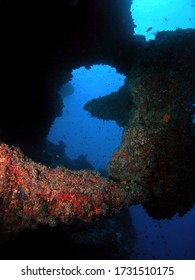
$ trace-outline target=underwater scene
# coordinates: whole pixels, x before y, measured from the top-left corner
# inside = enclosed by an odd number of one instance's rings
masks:
[[[19,0],[0,0],[0,7],[0,94],[1,98],[0,123],[0,259],[93,260],[195,260],[195,79],[195,0],[93,0],[29,1]]]

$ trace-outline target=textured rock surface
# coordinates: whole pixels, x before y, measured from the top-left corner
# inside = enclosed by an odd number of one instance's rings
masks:
[[[118,211],[124,207],[133,204],[142,203],[148,199],[148,193],[142,187],[132,188],[125,183],[118,184],[112,181],[102,177],[96,172],[88,170],[74,171],[67,169],[58,167],[54,169],[36,163],[29,159],[25,158],[19,149],[15,148],[10,148],[5,144],[0,145],[0,232],[2,236],[8,237],[26,228],[35,228],[39,224],[47,224],[51,226],[55,226],[60,221],[68,223],[78,219],[85,221],[92,221],[98,217],[105,216]]]
[[[192,123],[194,112],[193,106],[195,95],[195,38],[195,32],[190,30],[184,32],[180,31],[176,32],[160,33],[157,37],[157,41],[148,45],[148,46],[137,59],[134,65],[131,69],[128,81],[129,89],[132,93],[135,105],[133,117],[129,119],[129,122],[125,128],[123,136],[122,144],[115,152],[112,157],[108,167],[109,175],[117,180],[126,181],[132,186],[141,186],[151,191],[151,199],[146,207],[153,217],[168,217],[173,215],[177,211],[181,214],[188,210],[195,201],[195,132],[194,123]]]
[[[107,121],[110,120],[115,120],[118,125],[123,127],[128,124],[127,123],[130,116],[130,114],[132,107],[132,97],[130,91],[124,86],[117,91],[103,97],[95,98],[89,101],[84,105],[84,110],[89,111],[92,117],[96,117]]]

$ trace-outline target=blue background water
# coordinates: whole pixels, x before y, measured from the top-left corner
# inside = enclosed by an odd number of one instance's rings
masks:
[[[120,145],[123,129],[117,125],[114,121],[103,121],[96,118],[92,118],[88,112],[83,110],[83,106],[87,101],[100,96],[103,96],[117,90],[124,84],[125,76],[121,74],[117,73],[115,69],[107,65],[95,65],[88,69],[84,67],[73,70],[72,73],[73,77],[70,81],[74,88],[73,94],[64,98],[64,108],[62,117],[57,118],[49,133],[48,138],[52,142],[57,144],[59,140],[63,140],[66,145],[66,154],[72,159],[76,159],[79,155],[86,154],[88,159],[96,170],[106,167],[111,156],[115,148]],[[61,90],[62,92],[64,87],[63,86]]]
[[[131,7],[131,10],[134,22],[136,26],[134,30],[134,34],[146,36],[146,39],[149,40],[154,39],[156,32],[161,31],[175,30],[178,28],[186,29],[187,28],[195,28],[195,0],[168,0],[164,1],[160,0],[134,0]],[[150,31],[146,32],[151,26],[152,28]]]

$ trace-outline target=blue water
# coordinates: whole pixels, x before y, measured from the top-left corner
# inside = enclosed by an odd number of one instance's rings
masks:
[[[136,259],[190,259],[195,260],[195,217],[195,208],[190,211],[183,217],[179,217],[176,214],[171,220],[165,220],[157,221],[150,218],[145,211],[142,206],[132,206],[129,210],[131,215],[136,232],[137,236],[137,239],[134,251],[131,256],[131,258]]]
[[[168,0],[164,1],[160,0],[134,0],[131,7],[131,11],[135,26],[134,33],[136,35],[144,35],[146,38],[146,40],[151,40],[155,39],[156,33],[160,31],[166,31],[175,30],[178,28],[184,29],[191,28],[195,28],[195,0]]]
[[[56,144],[61,140],[65,143],[66,147],[65,152],[71,159],[75,159],[81,155],[87,155],[87,158],[97,171],[100,168],[105,169],[112,154],[115,148],[120,145],[123,129],[117,125],[114,121],[103,121],[96,118],[92,118],[88,112],[83,109],[84,104],[89,100],[108,94],[119,89],[124,84],[125,76],[116,72],[116,70],[110,66],[106,65],[93,65],[89,70],[84,67],[81,67],[72,71],[73,77],[70,82],[74,88],[73,94],[63,98],[64,104],[63,113],[62,117],[57,118],[50,131],[47,139]],[[66,87],[62,87],[60,94],[63,94],[63,90],[66,90]]]

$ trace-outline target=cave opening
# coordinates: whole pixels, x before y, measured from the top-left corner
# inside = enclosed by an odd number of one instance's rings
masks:
[[[154,40],[157,32],[164,31],[173,31],[177,29],[195,28],[195,18],[194,14],[195,8],[195,1],[193,0],[185,1],[187,0],[170,0],[166,1],[158,0],[155,1],[151,0],[133,0],[130,10],[134,21],[135,26],[134,31],[134,35],[144,35],[147,41],[150,40]]]
[[[50,130],[48,136],[48,140],[55,144],[63,141],[66,155],[72,160],[80,158],[82,162],[84,158],[90,162],[94,169],[99,170],[105,169],[113,152],[120,144],[123,131],[123,128],[117,125],[115,121],[107,121],[92,117],[88,112],[83,109],[86,102],[92,99],[104,96],[116,91],[123,86],[126,77],[122,74],[117,73],[116,68],[103,64],[96,64],[87,68],[83,66],[76,69],[72,70],[72,77],[70,81],[62,86],[59,92],[63,100],[63,112],[61,117],[57,117]],[[81,165],[81,169],[86,167]]]

